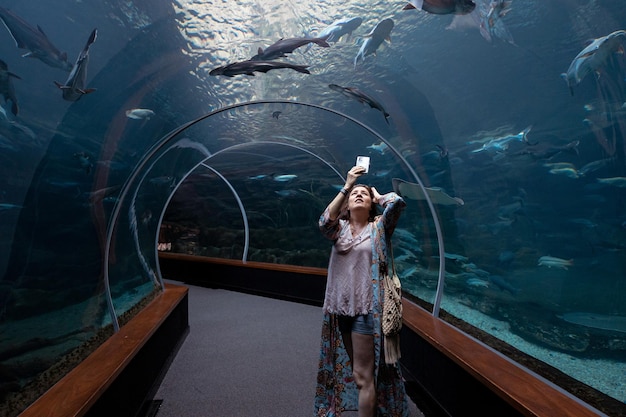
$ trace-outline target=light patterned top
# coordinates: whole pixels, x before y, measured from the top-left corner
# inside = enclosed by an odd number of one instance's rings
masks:
[[[372,300],[372,287],[370,269],[372,263],[371,224],[366,225],[356,238],[352,236],[349,221],[345,220],[339,220],[339,235],[331,251],[323,312],[351,316],[368,314],[371,310]]]

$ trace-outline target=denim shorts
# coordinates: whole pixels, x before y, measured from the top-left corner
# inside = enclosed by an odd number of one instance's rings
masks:
[[[350,316],[338,315],[339,324],[339,328],[342,333],[346,333],[353,332],[366,335],[373,335],[374,331],[373,330],[373,317],[372,313],[364,315]]]

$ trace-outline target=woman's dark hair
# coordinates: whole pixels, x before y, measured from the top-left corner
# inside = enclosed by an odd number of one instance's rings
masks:
[[[370,186],[365,184],[356,184],[347,192],[349,196],[352,190],[358,187],[362,187],[367,189],[371,199],[371,205],[368,218],[368,221],[373,221],[375,217],[379,214],[378,211],[377,205],[374,201],[374,196]],[[346,201],[339,217],[343,219],[349,219],[348,201],[346,198]]]

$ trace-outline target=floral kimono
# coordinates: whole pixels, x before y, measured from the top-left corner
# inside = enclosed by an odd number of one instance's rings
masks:
[[[385,363],[383,352],[383,338],[381,325],[382,307],[382,287],[379,275],[380,263],[387,259],[388,244],[402,210],[406,204],[396,193],[390,193],[381,197],[380,202],[384,209],[383,214],[376,217],[371,228],[372,259],[371,274],[373,289],[372,311],[374,327],[375,369],[375,383],[377,395],[377,405],[378,415],[392,417],[409,417],[409,411],[405,389],[398,363],[390,365]],[[352,376],[352,370],[348,354],[345,348],[339,328],[337,314],[324,313],[314,415],[316,417],[340,417],[344,410],[358,410],[358,390]],[[336,241],[343,227],[349,227],[346,220],[330,220],[328,207],[320,217],[319,224],[322,233],[329,239]]]

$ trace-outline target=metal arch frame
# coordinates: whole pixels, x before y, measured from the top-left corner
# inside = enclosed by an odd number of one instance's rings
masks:
[[[248,223],[247,214],[244,206],[237,192],[230,182],[218,171],[212,167],[203,162],[200,165],[210,170],[220,177],[224,181],[231,191],[237,201],[240,211],[242,215],[242,219],[244,223],[244,228],[245,238],[244,249],[242,257],[242,262],[246,264],[249,245],[249,227]],[[166,204],[163,211],[164,212],[167,206]]]
[[[262,100],[239,103],[220,108],[196,119],[186,123],[173,130],[152,146],[146,153],[144,157],[137,165],[122,187],[122,191],[112,213],[107,229],[104,262],[104,281],[107,300],[115,331],[119,331],[119,326],[112,302],[109,279],[109,271],[108,267],[112,236],[121,210],[122,204],[130,190],[131,186],[138,176],[154,155],[166,146],[172,139],[185,130],[214,115],[234,109],[253,105],[270,104],[294,104],[317,109],[337,115],[353,122],[375,136],[388,146],[391,151],[403,162],[422,190],[434,221],[439,251],[439,271],[438,284],[433,307],[433,315],[438,317],[445,278],[445,253],[443,237],[440,222],[433,203],[428,194],[421,180],[415,171],[399,151],[377,132],[358,120],[344,113],[319,105],[294,101],[273,99],[275,100]]]
[[[243,263],[247,263],[247,256],[249,245],[249,230],[245,208],[236,190],[224,176],[218,170],[205,163],[210,159],[223,153],[241,148],[249,147],[259,145],[273,145],[284,146],[294,148],[306,153],[318,159],[326,165],[337,174],[342,181],[346,180],[335,167],[323,158],[311,151],[296,145],[281,142],[269,141],[255,141],[253,142],[247,142],[231,146],[220,150],[208,156],[202,161],[198,163],[184,175],[170,194],[163,208],[159,217],[159,225],[161,224],[167,207],[171,199],[185,179],[196,169],[200,166],[204,166],[212,171],[224,181],[230,189],[238,203],[243,218],[244,226],[244,252],[242,258]],[[158,241],[158,235],[155,239],[155,255],[158,256],[158,251],[157,247]],[[159,276],[161,276],[160,267],[157,263],[157,271]]]
[[[259,145],[265,145],[269,144],[274,145],[285,146],[297,149],[306,153],[320,160],[330,168],[343,180],[345,180],[343,176],[328,162],[313,152],[299,146],[280,142],[268,141],[256,141],[252,142],[247,142],[231,146],[220,150],[212,154],[194,168],[200,165],[210,169],[215,173],[229,186],[237,201],[243,218],[245,230],[245,237],[244,250],[242,258],[242,262],[246,264],[249,245],[249,231],[247,217],[244,207],[236,191],[224,176],[216,170],[205,163],[207,161],[217,155],[236,149]],[[161,220],[167,206],[167,204],[163,209]]]

